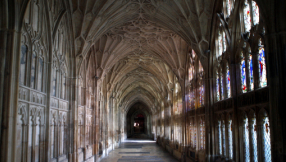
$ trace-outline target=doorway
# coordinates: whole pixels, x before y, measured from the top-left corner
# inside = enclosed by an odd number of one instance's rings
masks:
[[[134,133],[141,134],[141,133],[145,133],[144,127],[144,123],[145,119],[143,115],[141,114],[139,114],[135,116],[134,119]]]

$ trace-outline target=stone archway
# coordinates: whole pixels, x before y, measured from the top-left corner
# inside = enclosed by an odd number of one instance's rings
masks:
[[[147,135],[149,138],[151,135],[151,115],[148,111],[148,109],[145,104],[141,103],[135,103],[129,110],[126,115],[126,120],[127,122],[125,123],[127,128],[127,138],[128,138],[132,137],[135,133],[139,133]],[[138,115],[142,115],[142,119],[144,119],[144,123],[141,123],[143,126],[141,131],[140,132],[136,132],[135,129],[134,124]],[[140,126],[139,124],[138,126]]]

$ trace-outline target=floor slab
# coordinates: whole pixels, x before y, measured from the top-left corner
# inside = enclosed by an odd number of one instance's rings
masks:
[[[101,160],[101,162],[179,162],[165,150],[161,147],[154,142],[156,141],[144,139],[137,139],[133,138],[135,139],[128,139],[121,143],[121,145],[117,148],[109,153],[109,155]]]

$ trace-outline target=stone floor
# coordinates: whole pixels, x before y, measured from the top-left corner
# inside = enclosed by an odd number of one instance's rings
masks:
[[[139,139],[140,135],[134,138],[134,137],[124,141],[119,147],[109,153],[109,155],[105,158],[100,161],[103,162],[179,162],[175,158],[171,156],[168,152],[158,145],[157,145],[155,141],[150,140],[146,139]]]

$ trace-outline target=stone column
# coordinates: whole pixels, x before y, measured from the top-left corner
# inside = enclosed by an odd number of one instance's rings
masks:
[[[271,139],[272,157],[272,161],[285,161],[286,157],[286,142],[285,138],[286,134],[286,119],[284,115],[286,112],[285,106],[286,96],[286,31],[281,31],[279,32],[275,32],[266,34],[266,47],[267,67],[267,71],[269,91],[269,103],[270,115]]]

